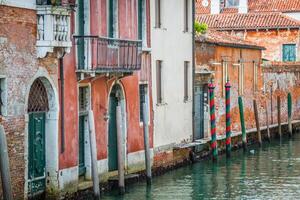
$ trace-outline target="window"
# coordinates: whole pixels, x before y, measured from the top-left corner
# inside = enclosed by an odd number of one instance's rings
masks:
[[[118,0],[108,0],[108,37],[112,38],[116,38],[117,37],[118,27]]]
[[[254,79],[253,86],[253,91],[254,93],[258,91],[258,65],[254,60],[253,65],[253,75]]]
[[[296,61],[296,44],[284,44],[282,50],[283,50],[282,52],[282,56],[283,54],[282,60],[286,62],[292,62]]]
[[[148,112],[149,106],[148,85],[146,84],[140,84],[139,86],[140,102],[140,122],[144,122],[144,114],[143,105],[145,102],[147,109],[147,114],[148,118],[146,119],[149,123],[149,110]]]
[[[161,0],[155,0],[155,27],[157,28],[161,28]]]
[[[184,0],[184,32],[188,32],[189,30],[189,0]]]
[[[6,115],[6,79],[4,78],[0,78],[0,116]]]
[[[226,61],[222,61],[222,84],[223,98],[225,95],[225,85],[227,81],[228,79],[229,81],[228,68],[228,62]]]
[[[188,88],[189,84],[189,63],[190,62],[186,61],[184,63],[184,101],[187,101],[189,98],[189,86]]]
[[[157,89],[157,103],[160,104],[163,102],[163,97],[162,92],[163,94],[162,87],[162,61],[158,60],[156,62],[156,74],[157,72],[156,76],[157,86],[156,85]]]
[[[244,93],[244,65],[243,61],[240,61],[239,70],[239,95],[243,95]]]
[[[227,7],[238,7],[239,5],[239,0],[226,0],[225,5]]]
[[[143,41],[143,46],[147,46],[147,39],[146,35],[147,31],[145,30],[147,30],[146,9],[146,0],[138,0],[138,39]]]
[[[89,87],[79,87],[79,109],[80,115],[84,115],[88,114],[89,109],[90,105],[89,100]]]

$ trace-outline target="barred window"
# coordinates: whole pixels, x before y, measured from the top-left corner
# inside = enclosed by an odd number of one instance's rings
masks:
[[[148,85],[146,84],[140,84],[139,87],[140,103],[140,122],[143,122],[144,120],[144,114],[143,105],[145,102],[147,109],[147,114],[149,113],[148,110],[149,106],[148,89]],[[149,121],[149,118],[148,119]]]
[[[89,98],[89,87],[79,87],[79,110],[80,114],[86,114],[89,110],[90,105]]]

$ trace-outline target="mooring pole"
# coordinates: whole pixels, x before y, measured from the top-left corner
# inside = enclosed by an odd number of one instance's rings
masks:
[[[282,135],[281,122],[281,107],[280,109],[281,105],[281,100],[279,95],[277,98],[277,111],[278,117],[277,115],[278,119],[278,132],[280,139]]]
[[[270,91],[271,99],[271,103],[270,101],[271,105],[270,104],[271,107],[271,124],[273,125],[274,124],[273,113],[273,84],[271,84]]]
[[[267,136],[269,143],[271,141],[270,134],[269,119],[268,104],[266,100],[266,118],[267,132]]]
[[[119,104],[116,109],[117,115],[116,119],[117,125],[117,136],[118,162],[118,170],[119,188],[119,192],[122,196],[125,192],[125,171],[124,166],[123,147],[123,135],[122,118],[121,107]]]
[[[9,163],[8,151],[7,146],[7,142],[5,133],[4,129],[2,125],[0,125],[0,171],[2,182],[2,188],[4,200],[13,200],[11,184],[10,172]]]
[[[226,95],[225,99],[226,107],[226,153],[227,157],[230,157],[231,153],[231,124],[230,107],[230,90],[231,86],[229,80],[227,80],[227,83],[225,85],[225,91]]]
[[[241,96],[238,97],[239,109],[240,115],[240,119],[242,134],[242,138],[243,148],[245,152],[247,149],[247,138],[245,125],[244,114],[243,101]]]
[[[257,105],[257,101],[254,99],[253,101],[254,111],[256,124],[258,137],[258,141],[260,146],[262,146],[262,140],[260,128],[258,113]]]
[[[217,147],[217,143],[216,126],[215,108],[214,93],[215,85],[211,82],[208,86],[209,90],[210,100],[210,113],[211,131],[211,142],[212,154],[212,158],[215,162],[217,160],[218,152]]]
[[[89,110],[89,116],[88,114],[89,120],[88,119],[89,125],[89,133],[90,145],[92,172],[93,187],[94,195],[95,199],[100,199],[100,183],[98,174],[97,161],[97,150],[96,139],[95,130],[94,119],[94,115],[92,110]]]
[[[293,134],[292,131],[292,98],[291,93],[288,93],[288,124],[289,134],[291,138]]]
[[[143,106],[143,115],[144,139],[145,157],[146,172],[147,180],[147,184],[151,184],[152,179],[151,166],[150,150],[149,137],[148,115],[147,109],[147,105],[144,99]]]

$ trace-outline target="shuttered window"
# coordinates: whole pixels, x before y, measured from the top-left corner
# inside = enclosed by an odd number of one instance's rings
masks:
[[[187,32],[189,31],[189,0],[184,0],[184,31]]]
[[[148,85],[146,84],[140,84],[139,87],[140,103],[140,122],[143,122],[144,120],[144,115],[143,104],[146,103],[147,111],[146,109],[147,115],[149,114],[148,110],[149,106],[148,89]],[[149,118],[148,119],[149,121]]]
[[[89,87],[79,87],[79,109],[80,115],[84,115],[87,114],[88,111],[90,106],[89,99],[90,99],[89,96],[90,96],[89,93]]]
[[[240,62],[239,69],[239,95],[244,95],[244,64],[241,60]]]
[[[282,52],[283,58],[282,60],[286,62],[292,62],[296,61],[296,45],[294,44],[284,44],[283,46],[283,50]]]
[[[186,61],[184,63],[184,99],[186,102],[189,98],[189,93],[188,89],[190,88],[188,88],[189,82],[189,63],[190,62]]]
[[[222,92],[223,90],[222,95],[225,96],[225,85],[227,81],[228,79],[229,81],[228,68],[228,62],[226,61],[222,61]]]
[[[254,79],[253,84],[253,91],[254,93],[258,91],[258,64],[255,62],[253,62],[253,81]]]
[[[239,5],[239,0],[226,0],[225,6],[228,7],[238,7]]]
[[[144,48],[146,45],[147,47],[147,28],[146,11],[146,0],[138,0],[138,36],[139,40],[142,40]]]
[[[108,3],[108,37],[112,38],[116,38],[117,37],[118,23],[118,0],[109,0]]]
[[[155,27],[157,28],[161,28],[161,0],[155,0]]]
[[[157,86],[156,85],[157,89],[157,103],[159,104],[163,102],[162,87],[162,61],[158,60],[156,62],[156,80],[157,78],[156,82]]]

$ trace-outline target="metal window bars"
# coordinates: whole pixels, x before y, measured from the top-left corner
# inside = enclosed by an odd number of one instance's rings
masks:
[[[130,72],[142,69],[141,68],[142,42],[141,40],[129,40],[109,38],[104,37],[92,36],[74,36],[75,45],[77,50],[77,71],[106,72]]]

